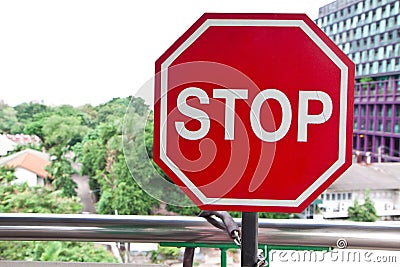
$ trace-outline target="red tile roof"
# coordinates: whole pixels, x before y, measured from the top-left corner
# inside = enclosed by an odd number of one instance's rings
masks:
[[[30,152],[32,151],[27,150],[26,153],[22,153],[18,156],[8,161],[4,164],[7,167],[17,168],[18,167],[23,168],[32,172],[36,174],[41,177],[45,178],[50,176],[50,175],[45,169],[46,166],[50,165],[50,161],[38,156],[33,153]]]

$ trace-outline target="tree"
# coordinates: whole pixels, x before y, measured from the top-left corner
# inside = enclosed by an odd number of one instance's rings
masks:
[[[73,149],[82,165],[81,173],[85,175],[89,175],[91,188],[94,192],[98,192],[97,212],[104,214],[113,214],[117,211],[120,214],[149,214],[153,206],[159,203],[145,193],[132,177],[127,166],[123,152],[122,139],[123,119],[125,115],[129,102],[131,98],[116,98],[106,103],[96,107],[97,115],[97,124],[94,130],[88,132],[80,144],[75,145]],[[140,99],[132,98],[133,110],[132,115],[137,119],[142,119],[148,110],[148,106],[144,104],[144,100]],[[142,159],[136,161],[139,165]]]
[[[0,102],[0,133],[10,133],[13,126],[14,125],[18,122],[17,115],[16,117],[17,112],[11,107],[4,103]]]
[[[26,213],[58,213],[63,214],[78,213],[83,209],[77,197],[64,197],[61,191],[53,191],[45,187],[30,187],[26,184],[12,184],[11,181],[16,178],[10,173],[11,169],[0,168],[0,182],[2,186],[0,186],[0,212],[5,213],[23,212]],[[117,262],[116,258],[111,255],[104,247],[97,247],[92,243],[86,243],[50,241],[46,242],[32,241],[0,241],[0,260],[47,261],[62,261],[93,262]]]
[[[105,262],[114,263],[118,261],[105,247],[97,246],[93,243],[81,242],[71,242],[49,241],[0,241],[0,260],[8,260],[37,261],[69,262]]]
[[[14,180],[18,178],[14,175],[14,168],[9,168],[4,166],[0,166],[0,184],[3,185],[5,184],[6,185],[13,181]]]
[[[44,143],[49,150],[49,148],[62,150],[67,147],[72,146],[77,143],[80,142],[89,130],[88,126],[81,125],[81,118],[73,116],[52,115],[43,122],[43,126],[42,130],[44,139]]]
[[[51,109],[45,105],[36,103],[29,102],[31,103],[23,103],[16,106],[13,108],[17,111],[16,115],[18,119],[21,123],[26,124],[28,123],[36,120],[39,114],[46,114]]]
[[[374,91],[375,85],[373,82],[372,84],[373,80],[371,77],[363,77],[360,79],[360,83],[362,84],[363,89],[367,89],[369,83],[370,86],[370,89]]]
[[[72,198],[63,196],[62,192],[57,190],[55,191],[49,189],[45,187],[30,187],[26,184],[3,184],[0,188],[0,194],[2,197],[0,200],[0,213],[54,213],[58,214],[65,213],[77,213],[82,210],[82,206],[79,202],[79,199],[75,197]],[[2,181],[8,178],[2,177]]]
[[[356,198],[354,201],[354,205],[348,208],[348,215],[350,220],[354,221],[375,222],[378,218],[374,204],[370,198],[369,194],[369,190],[365,190],[365,197],[364,204],[360,205],[357,200]]]
[[[60,190],[63,196],[68,197],[72,197],[77,196],[76,190],[78,186],[77,186],[76,182],[72,180],[71,175],[75,173],[74,169],[72,168],[71,163],[62,153],[58,153],[56,157],[46,169],[50,174],[53,180],[52,183],[56,190]]]
[[[31,102],[32,103],[23,103],[16,106],[13,108],[17,111],[16,116],[18,120],[17,124],[12,127],[12,133],[23,133],[31,135],[36,135],[43,139],[42,128],[44,118],[47,118],[50,114],[50,108],[45,105]]]
[[[102,123],[106,123],[113,122],[115,126],[116,125],[118,124],[122,125],[124,116],[131,100],[131,96],[126,98],[114,98],[110,101],[104,104],[102,104],[96,107],[97,114],[96,121],[96,125],[100,125]],[[138,108],[139,111],[142,108]],[[143,103],[144,105],[144,100]]]

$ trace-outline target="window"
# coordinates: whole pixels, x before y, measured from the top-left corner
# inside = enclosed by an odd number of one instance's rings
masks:
[[[359,2],[357,6],[357,13],[362,13],[363,6],[363,2]]]
[[[393,38],[393,36],[392,32],[389,32],[388,35],[388,39],[390,42]]]
[[[365,113],[366,108],[365,105],[362,105],[361,108],[361,115],[364,116],[365,116],[366,112]]]
[[[373,64],[372,68],[371,73],[378,73],[378,69],[379,65],[378,62],[374,61],[376,62],[373,62]]]
[[[330,194],[326,194],[326,200],[328,200],[329,202],[330,198]]]
[[[378,9],[377,7],[376,14],[376,20],[378,21],[382,19],[382,9],[380,6]]]
[[[363,51],[362,52],[361,57],[362,57],[361,61],[362,59],[362,62],[366,62],[367,60],[368,55],[367,57],[367,51],[365,50]]]
[[[394,46],[391,45],[387,46],[385,50],[386,50],[386,58],[390,58],[392,56],[393,52],[393,47]]]
[[[337,196],[337,200],[341,200],[341,195],[340,192]]]
[[[369,131],[373,131],[374,129],[374,120],[372,119],[370,119],[368,123],[369,123],[368,128]]]
[[[375,34],[376,30],[376,23],[372,23],[370,27],[370,31],[371,35],[374,34]]]
[[[386,24],[386,20],[381,20],[379,26],[379,30],[381,33],[385,31]]]
[[[337,23],[335,23],[333,24],[332,33],[335,34],[337,33],[337,25],[338,27]]]
[[[345,25],[345,29],[348,30],[351,28],[351,19],[349,19],[351,18],[347,19]]]
[[[392,126],[391,120],[386,120],[386,125],[385,129],[386,127],[385,131],[387,132],[391,132],[391,124]]]
[[[383,108],[382,104],[378,104],[380,105],[377,105],[377,116],[378,116],[382,117],[383,115]]]
[[[392,17],[388,19],[388,27],[391,28],[394,26],[395,26],[395,19],[396,18]]]
[[[350,50],[350,43],[345,43],[344,48],[343,52],[344,50],[344,53],[348,54]]]
[[[390,106],[387,106],[386,115],[387,117],[391,117],[392,115],[392,105],[388,105]]]
[[[352,193],[347,193],[347,199],[351,200],[352,198]]]
[[[396,4],[394,3],[390,5],[390,15],[392,15],[392,16],[396,14],[397,14],[398,10],[398,5],[394,5]]]
[[[354,61],[355,63],[359,63],[360,61],[360,52],[356,52],[354,56]]]
[[[354,16],[353,19],[352,29],[353,27],[354,29],[357,25],[358,21],[358,16]]]
[[[400,133],[400,121],[398,120],[396,120],[394,127],[394,133]]]
[[[370,108],[368,110],[369,112],[368,113],[370,117],[373,117],[374,113],[374,107],[371,105],[367,107]]]
[[[377,131],[378,131],[382,132],[383,130],[383,126],[382,119],[380,119],[378,120],[378,124]]]
[[[390,71],[394,71],[394,60],[396,59],[392,59],[389,61],[388,62],[387,70]]]
[[[369,51],[369,55],[368,58],[369,56],[368,60],[370,61],[373,61],[375,57],[375,49],[370,49]]]
[[[336,200],[336,194],[333,193],[332,195],[332,199],[333,201]]]

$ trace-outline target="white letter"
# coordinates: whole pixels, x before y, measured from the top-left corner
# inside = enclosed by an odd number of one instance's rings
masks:
[[[238,99],[247,99],[248,95],[248,91],[245,89],[214,89],[213,92],[213,97],[216,98],[224,98],[226,103],[225,110],[225,140],[234,140],[234,130],[235,100]]]
[[[298,122],[298,136],[297,140],[300,142],[307,142],[307,124],[320,124],[326,122],[330,117],[332,113],[332,101],[328,94],[324,92],[320,91],[299,91],[299,99]],[[313,115],[308,114],[308,100],[317,100],[322,102],[323,108],[321,114]]]
[[[199,129],[195,131],[191,131],[185,128],[184,122],[175,122],[175,126],[178,133],[184,138],[190,140],[197,140],[202,138],[208,133],[210,126],[210,121],[208,115],[203,111],[190,106],[186,102],[187,98],[193,96],[199,98],[201,104],[209,104],[209,100],[208,96],[202,89],[194,87],[190,87],[185,89],[178,95],[177,104],[177,108],[182,114],[197,120],[202,124]]]
[[[290,103],[288,99],[285,94],[278,90],[274,89],[268,89],[259,93],[255,98],[252,104],[250,117],[251,123],[252,128],[254,132],[261,140],[269,142],[274,142],[279,140],[284,137],[289,130],[292,116],[291,108]],[[261,123],[260,118],[260,114],[261,108],[263,103],[270,98],[277,100],[281,106],[282,110],[282,121],[280,127],[274,132],[268,132],[263,129]]]

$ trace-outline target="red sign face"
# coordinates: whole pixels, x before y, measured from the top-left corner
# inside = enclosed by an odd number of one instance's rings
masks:
[[[155,100],[154,160],[169,176],[201,209],[218,210],[300,212],[306,207],[351,165],[353,106],[354,65],[318,27],[307,16],[298,14],[205,14],[156,61]]]

